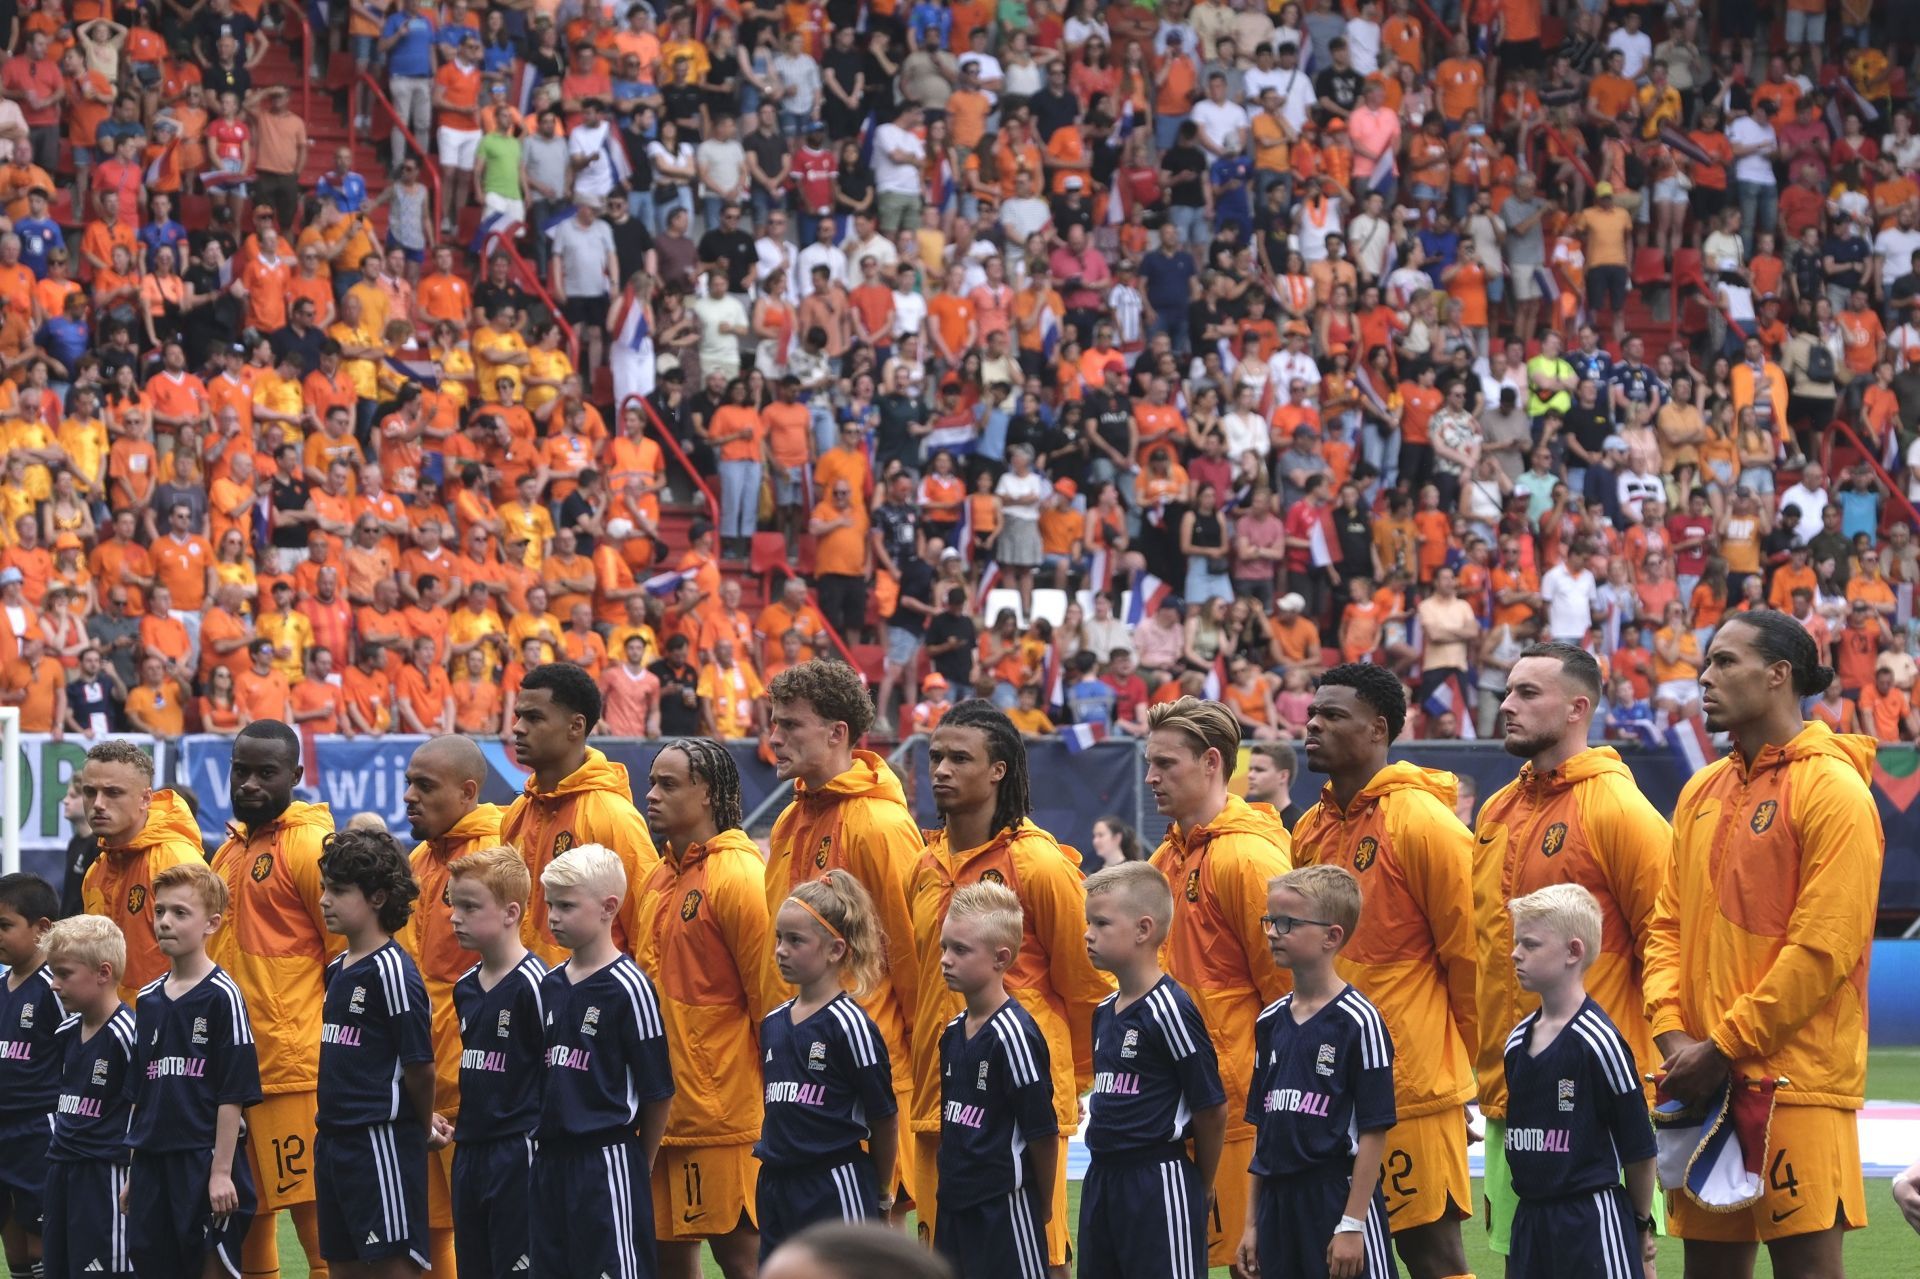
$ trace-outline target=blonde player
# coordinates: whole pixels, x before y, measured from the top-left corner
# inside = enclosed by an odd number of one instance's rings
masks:
[[[153,876],[173,864],[205,862],[199,827],[187,804],[169,789],[153,790],[153,760],[148,753],[126,740],[112,739],[91,747],[77,778],[91,833],[100,840],[100,855],[87,870],[81,887],[85,912],[112,920],[124,934],[127,954],[120,980],[119,997],[131,1005],[141,987],[166,972],[169,966],[154,937],[151,905]]]

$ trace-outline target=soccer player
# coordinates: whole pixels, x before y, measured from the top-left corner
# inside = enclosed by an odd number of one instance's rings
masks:
[[[127,1169],[127,1070],[134,1046],[135,1013],[120,997],[126,950],[120,929],[110,919],[82,914],[55,923],[47,937],[47,962],[55,991],[68,1014],[56,1033],[62,1080],[54,1114],[44,1195],[45,1217],[42,1238],[44,1275],[64,1279],[103,1276],[107,1279],[133,1279],[120,1204]]]
[[[1583,976],[1603,943],[1602,910],[1592,894],[1576,883],[1556,883],[1511,900],[1512,964],[1519,985],[1542,1002],[1509,1033],[1505,1050],[1505,1077],[1509,1098],[1503,1136],[1517,1197],[1508,1267],[1509,1279],[1556,1279],[1573,1274],[1605,1279],[1639,1279],[1657,1264],[1658,1248],[1651,1208],[1655,1184],[1655,1143],[1644,1090],[1630,1046],[1584,986]]]
[[[0,961],[8,970],[4,988],[0,990],[0,1149],[7,1153],[0,1161],[0,1234],[10,1272],[23,1277],[38,1260],[49,1135],[47,1123],[59,1090],[61,1064],[54,1038],[66,1013],[55,991],[45,949],[45,938],[59,910],[58,893],[36,875],[17,873],[0,877]]]
[[[798,993],[767,1016],[761,1027],[764,1121],[754,1152],[761,1164],[757,1188],[761,1262],[788,1237],[816,1221],[878,1219],[892,1209],[892,1188],[881,1189],[882,1170],[894,1168],[899,1132],[892,1068],[876,1025],[857,1003],[882,976],[886,955],[872,899],[849,871],[835,867],[824,878],[797,885],[775,916],[774,951],[781,975]]]
[[[170,962],[170,971],[141,990],[135,1016],[135,1044],[128,1072],[130,1166],[121,1193],[128,1254],[136,1275],[210,1279],[242,1274],[241,1253],[257,1204],[249,1161],[239,1149],[244,1110],[262,1101],[259,1063],[247,1005],[239,984],[208,955],[207,944],[227,924],[228,886],[211,867],[189,863],[170,867],[155,876],[153,904],[157,941]]]
[[[1377,1007],[1394,1043],[1406,1049],[1395,1064],[1396,1124],[1388,1136],[1383,1189],[1399,1257],[1413,1279],[1441,1279],[1468,1274],[1459,1221],[1471,1215],[1464,1105],[1473,1095],[1468,1044],[1476,1042],[1471,835],[1454,814],[1456,780],[1450,774],[1388,759],[1389,747],[1405,726],[1406,692],[1397,678],[1383,667],[1346,663],[1322,675],[1309,707],[1305,746],[1309,767],[1329,777],[1321,795],[1293,831],[1296,864],[1346,866],[1360,882],[1368,908],[1336,964],[1339,972]]]
[[[249,1279],[278,1279],[277,1210],[289,1209],[314,1279],[325,1279],[328,1270],[320,1251],[313,1177],[314,1120],[325,967],[334,945],[321,916],[319,862],[325,837],[334,831],[328,807],[292,799],[303,776],[299,738],[289,726],[275,720],[256,720],[240,730],[233,742],[229,771],[234,824],[210,863],[227,887],[226,924],[207,941],[210,957],[246,995],[252,1012],[260,1087],[265,1099],[250,1109],[244,1133],[257,1180],[258,1212],[246,1241],[243,1268]]]
[[[1474,897],[1479,956],[1476,1074],[1480,1105],[1487,1122],[1485,1191],[1490,1245],[1507,1256],[1516,1200],[1504,1148],[1506,1093],[1503,1065],[1508,1031],[1538,1002],[1520,986],[1510,960],[1514,942],[1508,901],[1552,884],[1579,883],[1599,901],[1604,926],[1599,946],[1589,954],[1585,986],[1632,1050],[1638,1079],[1655,1064],[1641,983],[1651,915],[1671,854],[1672,829],[1644,797],[1613,747],[1587,747],[1592,719],[1601,694],[1601,672],[1593,656],[1570,644],[1548,643],[1527,647],[1511,669],[1501,709],[1506,750],[1525,760],[1518,778],[1489,797],[1478,815],[1474,863]]]
[[[1041,1028],[1048,1045],[1057,1133],[1070,1135],[1078,1126],[1077,1098],[1090,1082],[1092,1013],[1113,986],[1087,959],[1084,941],[1084,885],[1076,854],[1063,849],[1052,835],[1032,823],[1026,743],[1007,715],[980,698],[956,704],[935,730],[929,749],[931,789],[945,828],[934,835],[915,873],[910,897],[918,1000],[913,1026],[911,1129],[916,1151],[910,1159],[919,1221],[937,1238],[943,1093],[939,1048],[946,1025],[964,1009],[964,998],[943,983],[941,931],[956,890],[982,882],[1006,885],[1021,904],[1021,936],[1006,976],[1006,987]],[[1039,1215],[1049,1267],[1065,1267],[1068,1239],[1064,1148],[1048,1166],[1047,1211]]]
[[[435,1069],[427,991],[415,963],[393,937],[406,927],[419,891],[400,845],[385,831],[351,829],[328,837],[321,862],[323,915],[330,931],[346,939],[346,949],[326,966],[316,1119],[318,1132],[314,1162],[322,1253],[344,1275],[403,1277],[427,1269],[427,1147],[433,1131]]]
[[[1269,882],[1290,870],[1291,837],[1273,809],[1230,794],[1227,786],[1238,762],[1241,734],[1238,721],[1221,702],[1185,697],[1150,709],[1145,753],[1147,782],[1160,812],[1174,822],[1150,862],[1167,877],[1173,896],[1173,916],[1165,960],[1168,972],[1193,997],[1215,1045],[1226,1095],[1236,1100],[1247,1095],[1255,1071],[1254,1028],[1263,1008],[1280,998],[1288,986],[1261,932]],[[1209,1265],[1233,1265],[1249,1198],[1247,1172],[1254,1154],[1255,1127],[1230,1106],[1214,1205],[1209,1215]]]
[[[453,1130],[451,1189],[458,1274],[465,1279],[507,1279],[530,1270],[529,1177],[539,1107],[544,1048],[540,988],[548,969],[522,942],[521,923],[531,892],[531,877],[523,859],[510,846],[498,845],[473,851],[448,864],[451,927],[459,943],[482,957],[455,985],[453,995],[461,1034],[459,1119]]]
[[[725,749],[709,739],[677,739],[662,747],[653,762],[646,801],[648,822],[659,842],[662,859],[636,894],[635,959],[657,984],[677,1092],[651,1183],[662,1275],[675,1279],[699,1279],[701,1240],[705,1239],[727,1279],[751,1277],[759,1256],[752,1148],[761,1128],[759,1025],[788,995],[774,959],[761,853],[743,829],[738,769]]]
[[[1007,886],[986,879],[954,891],[942,927],[939,949],[944,985],[964,999],[964,1010],[949,1022],[939,1037],[941,1104],[938,1155],[940,1213],[933,1243],[962,1279],[1045,1279],[1049,1268],[1044,1235],[1054,1213],[1052,1187],[1063,1163],[1049,1046],[1037,1020],[1007,992],[1006,977],[1023,944],[1024,923],[1020,898]]]
[[[170,865],[205,862],[199,826],[187,804],[169,789],[153,790],[153,761],[149,754],[126,740],[112,739],[91,747],[78,777],[82,800],[87,807],[90,830],[100,841],[100,855],[87,870],[81,885],[84,911],[109,919],[122,931],[126,955],[120,978],[120,998],[131,1004],[139,989],[164,973],[169,965],[154,941],[151,906],[153,876]]]
[[[574,848],[549,861],[541,874],[551,935],[571,956],[544,977],[539,994],[544,1013],[544,1071],[529,1200],[531,1271],[536,1275],[607,1275],[649,1279],[658,1273],[651,1199],[646,1185],[663,1134],[675,1088],[658,1000],[649,978],[614,943],[613,930],[628,892],[624,856],[591,843]]]
[[[532,902],[523,923],[527,944],[550,968],[566,960],[565,949],[548,925],[544,889],[544,868],[572,848],[592,843],[608,849],[620,859],[625,884],[638,887],[659,861],[650,836],[633,802],[627,770],[587,744],[601,716],[601,695],[592,677],[581,667],[565,662],[544,664],[527,672],[515,702],[511,731],[516,759],[530,771],[523,793],[509,806],[501,824],[501,840],[521,850],[534,881]],[[632,946],[628,930],[632,904],[629,899],[616,914],[612,933],[616,949],[631,954]]]
[[[1263,923],[1276,964],[1290,972],[1294,989],[1261,1013],[1255,1032],[1256,1072],[1244,1112],[1258,1132],[1237,1259],[1240,1269],[1272,1279],[1334,1274],[1362,1279],[1393,1279],[1385,1201],[1378,1186],[1387,1133],[1395,1121],[1393,1073],[1394,1045],[1376,1008],[1335,972],[1335,958],[1353,934],[1363,911],[1358,881],[1342,866],[1311,866],[1287,873],[1272,882]]]
[[[1094,1021],[1094,1077],[1084,1137],[1092,1160],[1083,1183],[1078,1226],[1078,1274],[1085,1279],[1203,1279],[1207,1272],[1207,1206],[1224,1141],[1226,1104],[1215,1052],[1200,1011],[1185,990],[1159,968],[1158,957],[1172,921],[1173,899],[1164,876],[1148,863],[1131,862],[1105,868],[1087,881],[1085,942],[1093,964],[1117,977],[1118,991],[1097,1006]]]
[[[395,937],[419,969],[431,1008],[436,1074],[434,1095],[438,1129],[444,1137],[458,1121],[460,1102],[458,1086],[462,1045],[453,996],[454,984],[472,968],[472,955],[455,934],[450,917],[450,862],[475,850],[499,844],[502,812],[496,805],[479,803],[478,795],[490,772],[477,743],[462,734],[433,737],[418,748],[408,762],[403,800],[412,838],[421,841],[411,852],[411,870],[420,892],[408,925]],[[455,1151],[450,1144],[429,1143],[427,1211],[429,1254],[435,1271],[445,1277],[455,1269],[450,1184]]]
[[[822,659],[801,663],[777,675],[767,688],[771,707],[768,741],[779,780],[792,780],[796,796],[773,825],[764,879],[770,915],[774,915],[795,888],[836,868],[847,869],[871,895],[887,948],[886,977],[859,1002],[880,1029],[891,1061],[899,1111],[912,1114],[909,1028],[915,1017],[918,967],[908,895],[923,848],[922,834],[897,777],[879,754],[854,748],[874,722],[874,704],[858,673],[843,662]],[[902,1142],[886,1197],[896,1199],[902,1186],[914,1188],[910,1143]]]
[[[1685,1242],[1689,1273],[1713,1276],[1749,1273],[1760,1242],[1767,1242],[1775,1274],[1833,1276],[1843,1274],[1841,1234],[1866,1223],[1855,1111],[1864,1103],[1866,989],[1885,840],[1868,782],[1876,749],[1871,740],[1801,721],[1800,702],[1826,688],[1834,672],[1819,664],[1812,636],[1787,614],[1756,612],[1732,615],[1713,635],[1700,681],[1707,726],[1732,735],[1734,752],[1697,773],[1682,791],[1674,816],[1674,861],[1653,915],[1645,981],[1649,1016],[1668,1094],[1684,1101],[1706,1100],[1722,1084],[1789,1078],[1774,1100],[1764,1192],[1746,1212],[1707,1212],[1682,1194],[1670,1197],[1669,1226]]]

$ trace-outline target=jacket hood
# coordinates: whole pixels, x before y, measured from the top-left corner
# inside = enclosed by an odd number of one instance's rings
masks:
[[[529,774],[525,783],[525,794],[541,798],[569,796],[599,791],[611,791],[631,802],[632,794],[628,773],[624,765],[607,759],[599,750],[589,747],[582,765],[558,783],[552,791],[540,791],[534,774]]]
[[[1454,808],[1458,793],[1458,780],[1454,774],[1442,770],[1428,769],[1406,761],[1390,762],[1360,791],[1360,798],[1382,798],[1395,792],[1420,791],[1429,794],[1450,811]]]
[[[480,837],[498,837],[505,811],[493,804],[482,803],[463,816],[438,840],[422,841],[422,848],[447,847],[455,843]]]
[[[1617,776],[1631,781],[1633,776],[1616,749],[1610,746],[1600,746],[1583,749],[1550,774],[1538,774],[1530,763],[1522,767],[1522,777],[1527,781],[1557,790],[1600,777]]]
[[[1837,734],[1824,722],[1810,721],[1803,726],[1801,732],[1779,749],[1779,755],[1788,763],[1825,756],[1843,762],[1865,781],[1870,782],[1878,745],[1872,737],[1856,734]],[[1761,753],[1758,764],[1765,765],[1774,751],[1770,748]]]
[[[197,848],[203,848],[200,826],[185,801],[169,788],[154,791],[147,819],[143,828],[124,847],[102,850],[111,853],[144,851],[168,843],[188,843]]]
[[[681,851],[664,842],[660,845],[663,862],[681,873],[715,854],[726,852],[750,852],[760,858],[759,846],[740,828],[732,828],[718,833],[710,840]]]
[[[817,790],[808,790],[803,782],[795,782],[796,793],[804,797],[830,797],[834,799],[861,798],[874,799],[907,807],[904,791],[898,777],[882,757],[870,751],[856,749],[849,768]]]
[[[1229,793],[1225,808],[1200,830],[1210,837],[1245,834],[1285,840],[1287,836],[1286,828],[1273,806],[1263,803],[1251,803],[1240,796]],[[1190,836],[1189,832],[1182,831],[1182,836]]]

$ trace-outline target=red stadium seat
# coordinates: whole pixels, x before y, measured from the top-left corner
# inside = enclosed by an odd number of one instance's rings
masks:
[[[1631,281],[1635,288],[1668,283],[1670,278],[1664,255],[1658,248],[1647,247],[1637,250],[1633,261]]]

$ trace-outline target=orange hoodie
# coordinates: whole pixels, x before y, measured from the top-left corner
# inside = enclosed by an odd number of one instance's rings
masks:
[[[1293,828],[1295,864],[1337,864],[1350,868],[1360,880],[1364,902],[1360,923],[1337,963],[1338,972],[1379,1008],[1396,1048],[1395,1079],[1398,1118],[1403,1121],[1460,1106],[1473,1096],[1468,1044],[1476,1043],[1475,975],[1477,956],[1473,933],[1472,836],[1453,813],[1458,781],[1449,773],[1397,761],[1382,768],[1342,813],[1333,800],[1331,782]]]
[[[145,825],[124,848],[104,848],[83,877],[83,910],[110,919],[122,929],[126,944],[126,962],[119,987],[120,999],[132,1006],[141,987],[169,971],[170,962],[159,952],[154,934],[151,905],[153,876],[172,865],[205,861],[199,826],[185,802],[169,789],[154,790]]]
[[[211,862],[226,884],[231,898],[225,925],[208,941],[209,956],[235,978],[245,998],[258,1052],[263,1095],[269,1096],[314,1091],[317,1087],[318,1049],[321,1030],[324,968],[330,955],[344,946],[344,941],[328,934],[319,904],[322,888],[319,866],[324,838],[335,830],[328,806],[294,801],[277,819],[252,832],[239,822],[229,822],[228,835]]]
[[[435,1110],[452,1122],[459,1113],[459,1070],[462,1041],[452,995],[454,984],[480,960],[477,954],[462,947],[453,934],[450,916],[450,876],[446,867],[454,859],[474,851],[499,844],[502,810],[491,804],[481,804],[460,818],[444,836],[418,844],[410,856],[411,868],[420,893],[408,924],[395,938],[418,965],[428,993],[432,1014],[432,1035],[436,1064]]]
[[[1474,866],[1474,896],[1479,946],[1478,1039],[1475,1063],[1481,1108],[1491,1118],[1504,1118],[1507,1102],[1503,1052],[1511,1030],[1540,1003],[1538,997],[1520,989],[1512,965],[1513,931],[1508,902],[1551,884],[1576,883],[1588,889],[1601,904],[1602,944],[1585,976],[1586,989],[1608,1015],[1632,1049],[1642,1075],[1658,1064],[1645,1018],[1642,984],[1651,916],[1671,858],[1672,829],[1639,791],[1629,770],[1612,747],[1587,748],[1550,773],[1540,774],[1527,763],[1515,780],[1487,799],[1478,818]]]
[[[540,875],[552,860],[572,847],[594,844],[604,845],[619,856],[627,873],[628,892],[613,926],[613,941],[622,952],[633,953],[628,929],[636,891],[659,861],[646,825],[633,804],[627,770],[589,746],[584,763],[549,792],[539,792],[535,776],[528,775],[523,794],[513,801],[501,822],[500,839],[520,851],[533,877],[531,898],[523,926],[523,940],[550,968],[566,961],[569,953],[555,942],[547,926],[547,911]]]
[[[1170,881],[1174,902],[1173,920],[1162,954],[1163,966],[1193,997],[1216,1048],[1223,1082],[1229,1099],[1227,1141],[1253,1140],[1254,1128],[1244,1120],[1244,1104],[1255,1069],[1254,1027],[1261,1010],[1290,990],[1290,979],[1273,961],[1260,920],[1266,913],[1268,882],[1291,869],[1291,838],[1274,809],[1229,794],[1225,807],[1211,822],[1186,833],[1175,824],[1150,860]]]
[[[1078,855],[1061,847],[1052,835],[1025,819],[980,848],[955,852],[947,846],[945,832],[935,833],[915,869],[910,900],[920,996],[913,1023],[912,1103],[909,1115],[911,1132],[939,1133],[942,1109],[939,1042],[945,1024],[965,1009],[964,997],[946,989],[940,968],[940,935],[953,895],[959,888],[985,880],[1001,882],[1020,898],[1023,910],[1021,948],[1005,977],[1006,990],[1033,1016],[1048,1042],[1056,1116],[1064,1135],[1078,1126],[1078,1096],[1091,1085],[1092,1011],[1114,990],[1110,979],[1090,964],[1085,945],[1085,890]]]
[[[773,825],[764,881],[770,919],[797,885],[820,877],[836,866],[847,870],[862,883],[874,900],[880,925],[888,940],[888,981],[860,1002],[882,1032],[894,1063],[895,1093],[906,1093],[911,1073],[900,1066],[910,1061],[908,1031],[916,1007],[917,973],[908,890],[925,843],[897,777],[880,755],[856,749],[849,768],[815,792],[796,780],[796,796]]]
[[[1863,1104],[1866,1060],[1866,988],[1886,839],[1868,783],[1877,747],[1867,736],[1840,735],[1818,722],[1808,724],[1783,747],[1767,747],[1750,764],[1736,753],[1711,764],[1688,782],[1675,809],[1674,861],[1653,914],[1645,980],[1648,1017],[1655,1037],[1674,1030],[1715,1043],[1740,1079],[1787,1077],[1792,1085],[1777,1092],[1778,1104],[1858,1108]]]
[[[758,1138],[763,1115],[758,1033],[761,1020],[790,996],[776,964],[764,885],[764,864],[757,846],[742,830],[732,828],[676,857],[670,846],[634,898],[635,959],[655,983],[666,1028],[676,1090],[663,1145],[702,1146],[751,1143]]]

